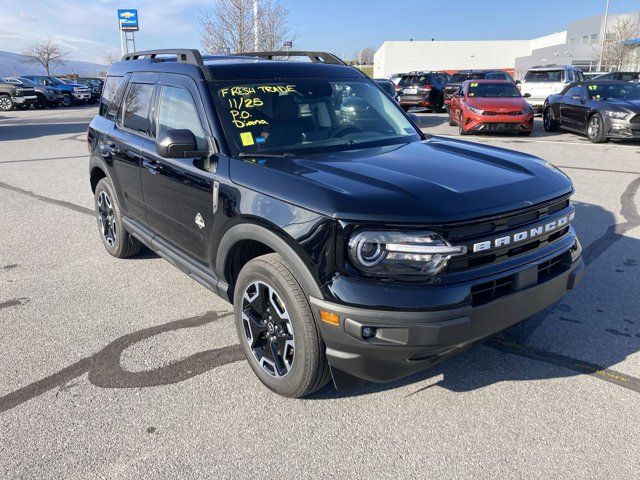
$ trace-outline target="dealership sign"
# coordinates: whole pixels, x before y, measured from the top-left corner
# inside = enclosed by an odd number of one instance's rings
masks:
[[[118,9],[118,19],[120,30],[133,31],[139,30],[138,17],[138,13],[136,9]]]

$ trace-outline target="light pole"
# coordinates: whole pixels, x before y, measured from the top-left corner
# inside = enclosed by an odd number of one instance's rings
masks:
[[[607,0],[606,3],[604,22],[603,31],[601,35],[601,46],[598,64],[598,71],[601,71],[602,67],[602,62],[605,43],[606,39],[607,31],[607,25],[609,6],[609,0]]]
[[[254,51],[258,51],[258,17],[258,0],[254,0],[253,7],[253,18],[254,40]]]

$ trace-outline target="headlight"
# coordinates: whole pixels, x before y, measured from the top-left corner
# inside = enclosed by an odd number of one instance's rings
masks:
[[[624,119],[628,114],[628,112],[609,110],[605,110],[605,115],[612,118],[619,119]]]
[[[452,246],[436,233],[429,231],[361,231],[354,234],[348,242],[348,249],[349,257],[354,266],[364,273],[380,276],[407,275],[434,275],[441,271],[452,256],[459,255],[466,253],[466,246]]]
[[[485,112],[483,110],[472,106],[468,106],[468,109],[475,114],[480,115],[481,115]]]
[[[75,92],[79,92],[83,90],[83,88],[79,87],[73,87],[73,91]]]

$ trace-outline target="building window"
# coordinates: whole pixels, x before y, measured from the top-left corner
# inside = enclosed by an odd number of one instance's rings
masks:
[[[583,35],[581,38],[581,42],[582,44],[586,44],[589,43],[589,36],[587,35]]]
[[[576,38],[572,38],[570,39],[569,40],[569,44],[576,44]]]
[[[597,40],[598,35],[595,33],[593,34],[591,34],[590,39],[591,42],[596,42]]]
[[[611,41],[615,40],[615,35],[611,33],[607,33],[605,39],[606,37],[606,41]]]

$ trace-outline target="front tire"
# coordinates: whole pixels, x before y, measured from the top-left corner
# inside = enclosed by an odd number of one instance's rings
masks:
[[[10,111],[13,109],[14,105],[12,100],[10,96],[5,94],[1,95],[0,96],[0,111]]]
[[[94,197],[97,220],[101,240],[108,253],[117,258],[126,258],[137,254],[140,250],[142,246],[140,242],[129,234],[124,228],[120,210],[112,184],[107,178],[103,178],[97,184]]]
[[[464,119],[462,113],[460,113],[458,117],[458,126],[459,134],[464,136],[465,135],[469,135],[469,132],[465,130],[464,125]]]
[[[287,263],[280,255],[274,253],[252,259],[242,268],[236,283],[234,297],[235,323],[240,343],[251,368],[265,386],[282,396],[296,398],[304,397],[325,386],[330,378],[330,374],[323,342],[304,291],[291,272]]]
[[[554,113],[552,107],[547,106],[543,111],[543,126],[545,131],[549,132],[553,132],[557,131],[557,124]]]
[[[74,103],[72,98],[71,95],[67,94],[64,94],[62,97],[60,102],[62,106],[67,107],[71,107],[73,104]]]
[[[607,137],[604,125],[603,119],[599,113],[594,113],[590,118],[587,125],[587,131],[586,131],[588,139],[593,143],[604,143],[610,141]]]

